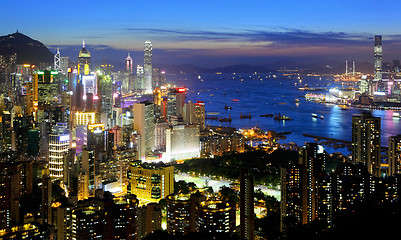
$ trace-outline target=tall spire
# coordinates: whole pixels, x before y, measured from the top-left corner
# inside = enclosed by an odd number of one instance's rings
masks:
[[[85,48],[85,41],[83,39],[83,48]]]

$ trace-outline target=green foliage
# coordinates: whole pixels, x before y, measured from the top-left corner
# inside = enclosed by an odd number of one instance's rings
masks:
[[[249,168],[254,175],[256,184],[270,185],[273,187],[277,187],[280,181],[279,170],[281,166],[290,161],[295,161],[298,157],[298,152],[283,149],[279,149],[270,154],[264,151],[258,150],[241,153],[236,153],[213,158],[207,158],[195,159],[186,161],[182,164],[176,165],[177,169],[183,172],[194,172],[202,175],[204,174],[214,176],[219,176],[230,179],[238,179],[241,168]]]
[[[174,193],[182,193],[187,194],[191,192],[192,190],[197,188],[195,183],[191,182],[187,182],[183,180],[179,180],[174,182]]]

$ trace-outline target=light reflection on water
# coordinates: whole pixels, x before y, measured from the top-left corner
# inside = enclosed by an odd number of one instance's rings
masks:
[[[279,132],[289,131],[293,134],[287,135],[287,139],[280,142],[294,142],[301,145],[314,139],[303,137],[303,133],[351,141],[352,115],[361,113],[364,109],[355,109],[343,110],[335,105],[320,104],[306,101],[303,97],[307,92],[301,91],[293,84],[300,81],[281,77],[266,79],[262,81],[258,79],[252,79],[246,74],[242,74],[239,78],[238,73],[235,78],[227,79],[228,75],[202,74],[203,83],[194,75],[187,74],[184,79],[183,75],[169,76],[177,85],[185,85],[194,93],[188,91],[187,100],[200,100],[206,103],[205,108],[207,112],[218,112],[220,117],[226,117],[230,114],[233,119],[231,123],[223,123],[208,120],[205,124],[228,126],[238,128],[248,128],[257,126],[264,130],[273,130]],[[371,114],[382,118],[382,134],[381,139],[382,145],[387,146],[389,136],[401,134],[401,119],[392,117],[393,111],[375,110]],[[328,88],[334,87],[336,83],[326,80],[319,81],[319,77],[304,77],[302,82],[312,86],[331,84]],[[260,114],[280,113],[292,117],[294,121],[275,121],[271,118],[259,117]],[[241,113],[245,114],[252,113],[252,119],[239,119]],[[324,120],[310,117],[312,112],[324,116]],[[232,106],[232,110],[224,110],[224,104]],[[296,98],[300,100],[299,104],[294,102]],[[238,98],[238,102],[231,100]],[[243,78],[244,82],[239,81]]]

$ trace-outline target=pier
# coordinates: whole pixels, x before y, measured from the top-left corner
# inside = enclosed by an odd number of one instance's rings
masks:
[[[349,144],[353,143],[350,141],[338,139],[326,137],[313,135],[307,134],[303,134],[303,136],[308,137],[314,138],[318,140],[318,141],[323,140],[328,140],[332,141],[341,142],[348,144]]]

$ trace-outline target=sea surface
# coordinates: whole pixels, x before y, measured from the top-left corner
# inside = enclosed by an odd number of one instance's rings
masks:
[[[168,81],[174,83],[178,86],[185,86],[189,89],[187,95],[187,101],[204,101],[206,113],[221,117],[232,118],[232,123],[207,120],[205,124],[215,126],[228,126],[238,128],[250,128],[256,126],[263,130],[272,130],[278,132],[291,131],[286,140],[280,140],[281,143],[294,142],[300,146],[307,142],[314,141],[314,139],[302,135],[308,134],[351,141],[352,125],[352,115],[359,114],[367,109],[352,108],[348,110],[343,110],[336,105],[324,104],[306,101],[303,96],[308,92],[299,90],[299,84],[306,84],[310,87],[324,87],[331,88],[340,86],[329,77],[310,77],[292,78],[288,76],[267,74],[262,75],[254,74],[181,74],[168,76]],[[381,117],[381,141],[383,146],[388,146],[388,136],[401,134],[401,118],[393,118],[393,110],[371,110],[373,116]],[[260,117],[261,114],[279,114],[289,116],[293,121],[276,121],[272,118]],[[325,148],[329,152],[340,151],[346,155],[350,152],[345,149],[335,149]],[[241,114],[252,114],[252,119],[240,119]],[[324,116],[324,119],[317,119],[312,117],[312,113]],[[225,103],[233,108],[230,110],[224,110]],[[296,103],[295,99],[299,99],[299,103]],[[327,93],[322,91],[317,93]]]

